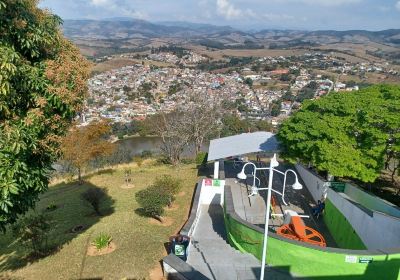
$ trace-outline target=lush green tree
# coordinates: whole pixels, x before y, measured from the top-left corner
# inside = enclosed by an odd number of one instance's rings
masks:
[[[335,176],[355,178],[365,182],[373,182],[379,175],[384,166],[385,160],[391,153],[395,154],[399,151],[400,125],[400,86],[377,85],[356,92],[348,93],[333,93],[316,101],[305,101],[301,109],[281,126],[278,136],[284,149],[284,155],[294,161],[299,160],[312,163],[318,170],[326,171]]]
[[[279,77],[280,81],[286,82],[291,80],[291,78],[290,74],[283,74]]]
[[[7,224],[15,222],[18,216],[24,213],[35,204],[40,194],[47,189],[51,164],[56,157],[59,149],[59,136],[64,134],[76,112],[80,109],[87,87],[86,80],[89,74],[87,61],[81,56],[76,48],[61,35],[60,28],[61,19],[47,11],[37,8],[37,0],[0,0],[0,147],[0,228],[4,229]]]
[[[270,112],[271,116],[277,117],[280,113],[281,107],[281,102],[279,100],[272,102],[270,105]]]
[[[247,78],[244,80],[245,84],[249,85],[251,88],[253,85],[253,80],[251,78]]]
[[[227,136],[234,135],[247,132],[251,129],[250,124],[247,120],[241,120],[238,116],[231,114],[225,114],[222,118],[222,123],[221,136]]]
[[[255,126],[258,131],[272,131],[273,127],[270,121],[264,120],[260,120],[254,123]]]

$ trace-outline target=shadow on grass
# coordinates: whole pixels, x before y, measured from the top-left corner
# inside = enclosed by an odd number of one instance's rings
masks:
[[[134,210],[135,214],[139,215],[139,216],[153,219],[161,222],[162,223],[163,221],[159,219],[158,219],[155,217],[148,214],[144,209],[145,208],[138,208]]]
[[[33,254],[30,248],[21,245],[19,241],[14,237],[10,226],[5,233],[0,234],[0,271],[12,271],[33,263],[43,258],[49,257],[55,254],[66,244],[81,234],[88,230],[104,216],[111,215],[114,211],[114,200],[107,194],[101,199],[100,206],[100,210],[101,216],[97,215],[92,207],[85,201],[81,197],[82,193],[91,188],[101,188],[90,183],[86,182],[80,186],[76,183],[62,184],[52,187],[41,197],[34,210],[26,215],[35,215],[43,213],[49,216],[54,225],[48,236],[49,245],[47,254],[41,255]],[[85,248],[78,248],[79,251]]]
[[[204,177],[211,178],[213,174],[213,165],[212,163],[208,163],[205,165],[197,165],[197,171],[198,169],[197,176],[200,177]]]

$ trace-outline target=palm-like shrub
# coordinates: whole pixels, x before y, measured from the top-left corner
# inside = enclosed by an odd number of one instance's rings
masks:
[[[107,248],[112,240],[112,238],[110,235],[103,233],[101,233],[93,240],[92,245],[96,247],[96,249],[100,250],[104,248]]]

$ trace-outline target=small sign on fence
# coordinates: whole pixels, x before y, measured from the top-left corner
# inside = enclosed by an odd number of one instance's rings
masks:
[[[347,255],[346,254],[345,261],[347,263],[356,263],[357,261],[357,256]]]
[[[360,257],[359,259],[359,263],[372,263],[373,259],[372,257]]]
[[[346,183],[340,182],[330,182],[330,187],[337,192],[343,192],[345,191]]]

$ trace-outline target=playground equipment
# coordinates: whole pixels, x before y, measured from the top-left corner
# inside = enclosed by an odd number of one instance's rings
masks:
[[[326,243],[324,237],[317,231],[305,225],[301,217],[294,211],[290,210],[286,210],[284,215],[285,219],[284,221],[284,225],[277,229],[277,234],[284,237],[291,239],[296,240],[323,247],[326,247]]]

